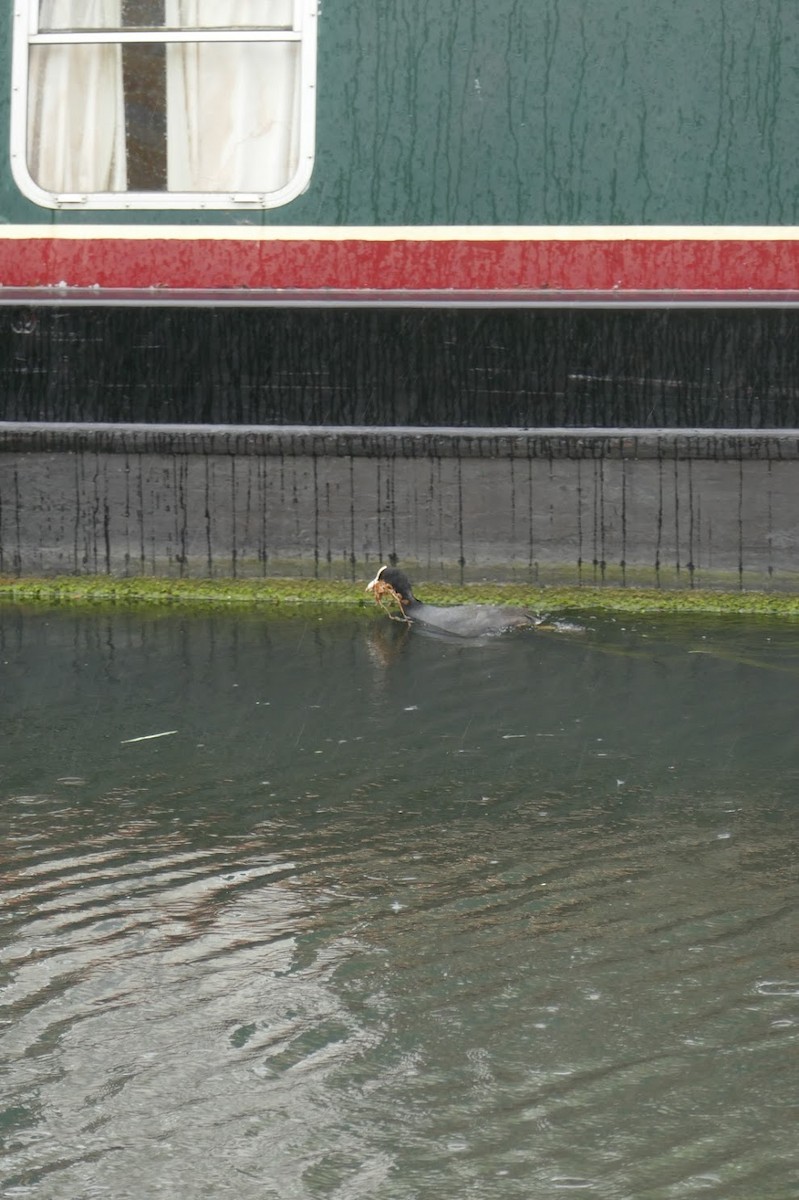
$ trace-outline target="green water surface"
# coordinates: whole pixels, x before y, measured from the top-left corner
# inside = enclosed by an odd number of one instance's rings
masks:
[[[552,1200],[573,1193],[610,1200],[785,1200],[799,1191],[795,1057],[799,1025],[799,962],[796,937],[799,627],[767,618],[590,617],[481,644],[438,641],[366,611],[332,617],[31,610],[0,607],[0,1193],[37,1199],[178,1197]]]

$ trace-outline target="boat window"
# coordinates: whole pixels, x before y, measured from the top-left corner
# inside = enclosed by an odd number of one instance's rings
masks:
[[[317,0],[19,0],[15,6],[14,70],[11,151],[15,181],[26,196],[50,208],[272,208],[288,202],[308,187],[314,155]]]

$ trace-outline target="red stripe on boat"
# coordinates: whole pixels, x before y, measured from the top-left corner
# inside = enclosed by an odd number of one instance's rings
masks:
[[[167,237],[5,238],[0,235],[0,285],[7,287],[68,287],[204,289],[277,289],[405,291],[457,290],[462,292],[522,290],[599,291],[795,291],[799,286],[799,240],[659,240],[376,240],[367,239],[293,240],[239,240],[223,237],[188,239]]]

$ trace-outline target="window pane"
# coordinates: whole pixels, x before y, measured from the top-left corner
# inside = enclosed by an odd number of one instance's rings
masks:
[[[293,28],[293,0],[166,0],[166,26],[173,29],[188,28],[221,29],[242,27]],[[121,0],[40,0],[39,29],[44,32],[123,28]],[[123,24],[127,28],[145,25],[162,24],[161,4],[128,1],[129,11]]]
[[[293,28],[293,0],[166,0],[166,24],[173,28],[196,28],[217,29],[243,27]]]
[[[168,190],[188,192],[271,192],[285,185],[296,171],[298,160],[299,94],[299,46],[295,43],[252,43],[196,44],[167,45],[167,122]]]
[[[48,32],[70,30],[119,28],[121,17],[121,0],[40,0],[39,27],[41,31]]]
[[[27,154],[28,168],[34,182],[47,191],[61,193],[125,191],[126,185],[124,106],[122,100],[122,59],[120,47],[112,45],[32,46],[30,56]]]

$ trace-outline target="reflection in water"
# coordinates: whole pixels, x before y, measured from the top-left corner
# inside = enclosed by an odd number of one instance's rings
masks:
[[[372,615],[328,620],[22,613],[0,609],[0,781],[4,839],[0,876],[0,1007],[2,1186],[12,1196],[385,1197],[653,1197],[784,1198],[796,1191],[794,1050],[799,982],[795,934],[798,633],[778,624],[585,621],[582,632],[535,631],[471,646],[437,641]]]

